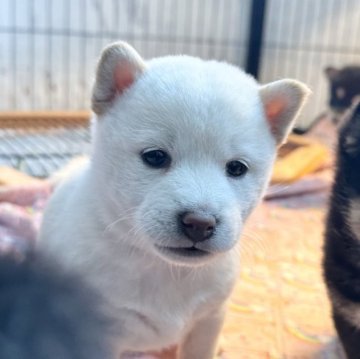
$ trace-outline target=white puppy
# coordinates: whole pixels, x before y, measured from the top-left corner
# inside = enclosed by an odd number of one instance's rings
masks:
[[[223,322],[223,307],[237,277],[238,258],[236,248],[245,220],[260,199],[268,182],[277,147],[287,136],[308,92],[304,85],[294,80],[282,80],[263,86],[237,68],[228,64],[185,56],[164,57],[145,62],[134,49],[124,42],[117,42],[105,48],[99,61],[92,100],[92,108],[96,115],[93,127],[93,149],[90,163],[75,176],[71,178],[55,193],[46,212],[40,239],[40,248],[56,256],[67,266],[82,272],[90,284],[101,291],[108,304],[107,309],[118,322],[118,339],[114,346],[115,352],[158,350],[178,343],[180,359],[210,359],[215,352],[217,338]]]

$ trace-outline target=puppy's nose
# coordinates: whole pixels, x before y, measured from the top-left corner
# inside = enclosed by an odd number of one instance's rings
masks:
[[[184,212],[180,217],[180,225],[182,230],[187,237],[194,243],[203,241],[210,238],[213,234],[215,230],[216,224],[216,220],[214,216],[202,213],[188,212]]]

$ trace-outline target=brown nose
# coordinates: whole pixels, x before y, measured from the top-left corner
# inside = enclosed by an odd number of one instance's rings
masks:
[[[191,241],[195,243],[203,241],[210,238],[213,234],[215,230],[216,224],[216,220],[214,216],[202,213],[186,212],[180,216],[180,225],[183,232]]]

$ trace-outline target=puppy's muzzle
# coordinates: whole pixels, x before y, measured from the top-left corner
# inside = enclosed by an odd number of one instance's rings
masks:
[[[214,234],[216,227],[216,218],[211,215],[203,213],[190,212],[186,212],[181,214],[179,218],[179,225],[183,233],[195,244],[195,243],[204,241],[210,238]]]

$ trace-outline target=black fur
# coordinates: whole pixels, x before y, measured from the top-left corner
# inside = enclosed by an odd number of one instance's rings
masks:
[[[342,114],[346,109],[351,107],[353,101],[356,96],[360,95],[360,66],[348,66],[341,69],[336,69],[332,67],[325,68],[325,73],[329,81],[330,89],[329,105],[332,110],[336,113]]]
[[[325,73],[330,83],[330,95],[329,104],[332,109],[337,112],[343,112],[347,109],[352,105],[352,100],[358,95],[360,95],[360,66],[347,66],[341,69],[336,69],[332,67],[325,68]],[[336,91],[343,88],[343,96],[338,96],[341,94],[342,90]]]
[[[345,350],[347,357],[353,359],[360,359],[360,350],[359,329],[354,327],[353,325],[348,322],[340,315],[335,312],[333,316],[335,326],[338,333],[340,339]]]
[[[354,359],[360,359],[360,330],[357,329],[342,316],[332,295],[334,290],[343,298],[358,305],[360,310],[360,243],[349,227],[348,221],[351,200],[360,198],[360,105],[357,105],[349,116],[339,134],[336,170],[326,227],[324,251],[324,273],[326,282],[332,302],[334,320],[337,331],[349,358]]]
[[[101,314],[99,298],[75,276],[63,272],[59,267],[39,256],[32,255],[22,261],[15,260],[14,257],[1,255],[0,260],[0,359],[99,359],[108,358],[108,350],[107,339],[109,321]]]

